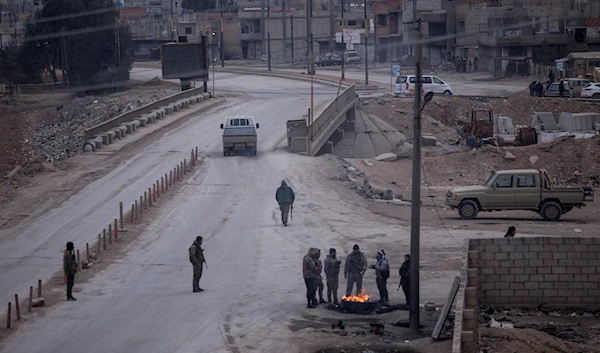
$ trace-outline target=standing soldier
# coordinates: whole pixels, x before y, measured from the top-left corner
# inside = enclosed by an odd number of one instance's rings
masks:
[[[559,82],[559,95],[562,99],[564,95],[564,81],[561,79]]]
[[[66,245],[66,249],[64,252],[63,263],[63,267],[67,280],[67,300],[74,301],[77,299],[72,296],[72,291],[74,284],[75,275],[77,272],[77,266],[76,259],[74,251],[74,243],[69,241]]]
[[[554,78],[555,78],[553,70],[550,70],[549,76],[549,80],[551,84],[552,83],[554,82]]]
[[[338,289],[339,279],[339,274],[341,265],[341,261],[336,258],[336,249],[331,248],[329,254],[324,261],[324,270],[326,275],[327,289],[327,302],[331,304],[331,299],[333,294],[333,305],[339,305],[337,293]]]
[[[320,269],[317,265],[316,260],[317,260],[316,256],[318,249],[316,248],[310,248],[307,254],[303,259],[303,264],[302,268],[303,272],[303,278],[304,278],[307,290],[307,308],[315,308],[319,305],[316,298],[317,282],[317,278],[320,277]]]
[[[293,209],[293,203],[295,199],[295,195],[292,189],[287,184],[285,180],[283,180],[280,187],[276,190],[276,199],[279,204],[281,212],[282,222],[286,227],[287,225],[288,215],[292,207]]]
[[[389,271],[389,263],[386,257],[383,249],[378,251],[376,257],[377,261],[376,264],[371,266],[372,269],[375,269],[376,273],[376,281],[377,285],[380,295],[380,302],[382,305],[386,305],[389,299],[388,295],[387,286],[387,280],[390,274]]]
[[[320,259],[321,252],[320,249],[317,249],[315,262],[318,268],[318,272],[317,285],[319,297],[319,303],[321,304],[328,303],[323,299],[324,284],[322,280],[322,276],[321,274],[323,267],[322,261]]]
[[[408,255],[405,255],[405,260],[401,267],[399,271],[399,274],[401,278],[399,287],[401,286],[406,298],[406,305],[409,305],[409,300],[410,296],[409,291],[410,276],[409,278],[410,272],[410,255],[406,254]]]
[[[475,56],[473,62],[474,67],[474,71],[478,71],[478,66],[479,60],[477,56]]]
[[[356,283],[357,291],[356,289],[357,295],[361,293],[362,287],[362,277],[365,272],[367,268],[367,261],[365,256],[360,250],[359,246],[356,243],[353,247],[353,251],[347,258],[345,266],[345,270],[344,274],[347,281],[347,285],[346,296],[350,296],[355,282]]]
[[[202,247],[201,247],[203,239],[201,236],[198,236],[189,249],[189,256],[190,260],[193,265],[193,292],[201,292],[205,290],[199,287],[199,282],[201,278],[203,270],[203,264],[205,260]]]

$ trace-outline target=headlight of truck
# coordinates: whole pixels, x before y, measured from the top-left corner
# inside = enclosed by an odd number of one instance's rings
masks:
[[[454,199],[460,199],[461,195],[462,194],[454,194]]]

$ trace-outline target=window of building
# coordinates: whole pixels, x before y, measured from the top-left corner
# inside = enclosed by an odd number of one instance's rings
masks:
[[[358,21],[354,21],[355,20],[351,21],[347,21],[347,25],[350,26],[356,26],[357,22]]]
[[[456,32],[459,33],[464,33],[465,31],[465,22],[463,21],[458,21],[457,23]]]
[[[192,28],[190,27],[185,27],[185,34],[192,34]]]
[[[377,25],[380,26],[386,26],[387,24],[387,16],[384,14],[381,14],[377,15]]]
[[[322,10],[324,11],[327,11],[328,9],[327,5],[323,4],[322,6]]]

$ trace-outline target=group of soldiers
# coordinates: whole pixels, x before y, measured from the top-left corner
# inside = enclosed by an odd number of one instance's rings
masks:
[[[457,56],[454,61],[456,69],[456,72],[467,72],[471,72],[474,67],[474,71],[478,71],[478,67],[479,61],[478,57],[474,57],[473,61],[469,60],[468,60],[464,57],[460,58]],[[467,70],[467,64],[468,66],[468,71]]]
[[[331,248],[323,263],[320,259],[322,250],[312,247],[303,258],[303,275],[307,290],[307,308],[316,308],[319,304],[332,303],[339,306],[338,295],[339,275],[343,262],[337,258],[336,248]],[[376,281],[380,296],[380,304],[385,305],[389,304],[389,298],[387,288],[387,281],[390,276],[390,266],[384,250],[378,250],[376,257],[376,263],[369,267],[365,254],[360,249],[359,245],[355,244],[351,253],[347,256],[344,268],[344,277],[347,281],[346,292],[346,297],[351,296],[354,287],[356,286],[356,295],[361,296],[363,277],[368,268],[375,269]],[[405,261],[400,268],[399,273],[401,278],[399,288],[402,287],[408,305],[409,300],[409,280],[410,256],[405,254]],[[327,288],[327,300],[323,298],[324,286],[321,272],[325,272]],[[319,295],[317,300],[317,290]]]

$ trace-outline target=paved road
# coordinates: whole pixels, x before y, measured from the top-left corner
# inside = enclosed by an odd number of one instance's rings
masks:
[[[60,205],[41,217],[24,226],[17,237],[10,228],[0,231],[0,298],[7,303],[16,292],[23,298],[27,296],[29,286],[36,284],[39,277],[46,282],[62,265],[62,251],[66,242],[71,240],[80,245],[89,241],[118,214],[118,202],[123,200],[127,204],[135,199],[154,181],[179,161],[189,157],[189,150],[198,145],[202,154],[221,155],[219,124],[226,115],[246,114],[254,115],[260,124],[258,148],[259,157],[254,161],[237,157],[212,164],[207,175],[210,186],[205,190],[206,196],[198,200],[201,204],[193,207],[204,212],[197,215],[199,221],[203,219],[215,219],[213,212],[225,216],[242,198],[252,210],[248,200],[253,192],[252,180],[274,184],[267,156],[285,137],[285,120],[300,117],[310,107],[308,83],[265,77],[254,77],[241,80],[234,75],[217,75],[218,88],[249,93],[246,97],[230,98],[225,104],[187,122],[173,131],[166,133],[155,143],[131,158],[116,166],[114,170],[92,183]],[[327,87],[315,86],[315,100],[317,106],[334,97],[335,89]],[[133,70],[132,79],[149,79],[160,75],[160,70]],[[43,351],[48,352],[63,350],[59,345],[49,345]],[[178,249],[187,249],[184,243],[189,243],[189,237],[184,237]],[[159,252],[164,251],[158,244],[152,244]],[[205,222],[200,222],[197,229],[203,230]],[[21,351],[42,351],[23,347]],[[153,253],[152,258],[161,258]],[[105,315],[110,315],[110,311],[106,310]]]

